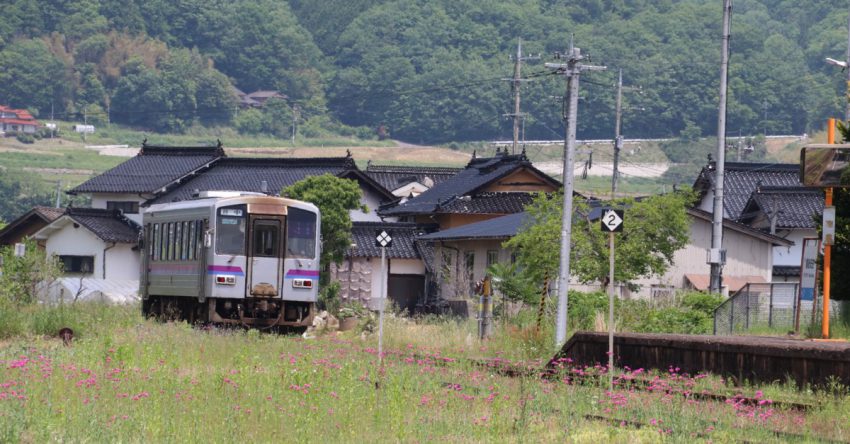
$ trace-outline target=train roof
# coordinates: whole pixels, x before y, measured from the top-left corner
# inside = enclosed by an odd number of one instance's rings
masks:
[[[151,213],[165,211],[169,211],[184,210],[225,205],[230,205],[242,203],[250,203],[250,201],[273,199],[285,205],[310,210],[318,213],[318,207],[309,202],[275,196],[262,195],[257,193],[233,192],[236,195],[222,195],[203,196],[187,200],[165,203],[151,204],[145,211],[145,213]]]

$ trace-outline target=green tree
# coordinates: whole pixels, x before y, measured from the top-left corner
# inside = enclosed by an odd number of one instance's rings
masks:
[[[0,54],[0,86],[0,103],[16,107],[43,110],[50,110],[52,104],[61,107],[68,98],[67,93],[68,78],[65,67],[62,62],[49,51],[47,45],[41,40],[20,40],[7,46]]]
[[[362,192],[357,182],[352,180],[339,178],[330,174],[326,174],[319,176],[310,176],[282,190],[280,195],[312,203],[318,207],[321,213],[321,229],[322,241],[321,264],[323,270],[327,270],[330,263],[340,263],[351,243],[351,236],[352,222],[350,216],[350,211],[359,209],[365,212],[369,210],[361,202]],[[328,277],[325,271],[322,281],[327,283]]]
[[[615,205],[625,209],[624,232],[616,234],[615,251],[615,281],[630,284],[635,279],[663,274],[672,263],[674,253],[686,245],[688,238],[690,221],[685,209],[693,200],[691,193],[682,192],[650,197],[642,200],[626,199],[616,201]],[[526,209],[532,220],[513,238],[504,244],[517,252],[517,260],[525,272],[533,276],[535,281],[540,282],[548,275],[551,279],[558,274],[562,199],[557,195],[549,196],[540,193]],[[599,228],[599,220],[589,220],[590,208],[586,203],[578,203],[575,208],[572,235],[571,262],[571,274],[583,282],[603,282],[609,274],[607,236]]]
[[[14,245],[0,248],[0,258],[2,258],[2,275],[0,275],[0,299],[17,304],[30,304],[36,302],[39,285],[45,286],[49,285],[61,275],[61,266],[56,257],[47,257],[43,249],[39,248],[35,241],[27,240],[25,244],[25,254],[21,257],[15,256]]]

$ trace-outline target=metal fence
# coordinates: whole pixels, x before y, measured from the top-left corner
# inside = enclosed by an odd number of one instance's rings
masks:
[[[757,284],[751,283],[742,288],[717,307],[714,312],[714,335],[725,335],[762,330],[795,330],[795,325],[798,308],[797,304],[799,285],[795,283],[773,283]],[[808,302],[808,308],[803,304],[800,319],[801,323],[806,320],[802,313],[811,313],[811,302]]]
[[[741,333],[751,333],[784,331],[788,332],[796,330],[798,313],[800,331],[813,323],[820,323],[822,301],[815,306],[812,301],[801,301],[798,308],[798,299],[799,283],[766,283],[762,284],[750,283],[739,290],[714,310],[714,335],[729,335]],[[841,314],[844,304],[838,301],[831,301],[830,308],[831,318],[837,320]]]

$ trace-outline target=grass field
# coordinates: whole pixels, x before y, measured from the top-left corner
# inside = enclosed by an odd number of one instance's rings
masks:
[[[493,339],[483,344],[474,339],[474,321],[429,320],[416,322],[393,318],[386,322],[384,372],[376,371],[376,336],[350,332],[326,335],[315,339],[237,330],[198,330],[183,324],[161,324],[139,318],[137,307],[108,307],[83,304],[34,315],[47,324],[70,321],[78,333],[70,347],[51,337],[31,336],[5,340],[0,348],[0,441],[7,442],[453,442],[775,442],[789,439],[777,432],[800,434],[794,441],[850,440],[850,401],[844,396],[798,391],[781,386],[734,388],[713,377],[680,375],[673,369],[655,377],[649,391],[617,390],[610,392],[592,382],[574,385],[565,382],[576,373],[602,373],[602,368],[576,369],[551,381],[532,376],[510,378],[467,362],[465,358],[498,358],[508,364],[538,367],[551,352],[549,335],[539,338],[517,325],[498,325]],[[670,387],[756,396],[759,404],[701,401],[668,393]],[[774,405],[781,400],[815,404],[815,409],[801,412]],[[646,376],[641,368],[622,375],[624,379]]]

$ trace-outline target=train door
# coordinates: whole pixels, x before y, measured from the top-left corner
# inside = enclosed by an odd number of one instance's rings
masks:
[[[251,215],[249,219],[250,232],[249,251],[247,269],[247,288],[250,295],[256,297],[276,297],[281,295],[282,290],[279,286],[281,281],[281,272],[283,264],[282,253],[282,237],[283,217],[277,216]]]

